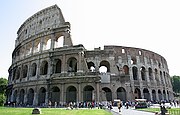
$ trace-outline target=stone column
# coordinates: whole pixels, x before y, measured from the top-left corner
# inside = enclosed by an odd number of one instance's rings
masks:
[[[12,91],[12,92],[10,101],[13,102],[14,100],[13,101],[14,96],[14,92],[15,90]]]
[[[78,58],[78,63],[77,72],[82,72],[82,67],[81,63],[82,59],[82,52],[79,52],[78,55],[79,55]]]
[[[24,103],[26,106],[27,102],[27,96],[28,92],[27,91],[27,87],[25,90],[24,99]]]
[[[141,84],[142,80],[141,73],[139,66],[136,68],[138,69],[138,73],[137,78],[138,76],[138,80]]]
[[[66,60],[66,56],[67,55],[63,54],[62,65],[62,72],[60,73],[64,74],[64,77],[67,72],[67,67],[66,62],[67,64]]]
[[[152,90],[150,89],[149,88],[150,100],[153,101]]]
[[[148,69],[148,68],[145,70],[145,74],[148,84],[150,81],[149,77],[150,77],[147,69]]]
[[[38,104],[38,95],[35,91],[34,95],[33,104],[33,106],[37,106]]]
[[[53,34],[50,35],[51,39],[51,43],[50,50],[53,50],[55,45],[55,35]]]
[[[40,52],[44,51],[43,50],[44,44],[44,38],[42,37],[40,41]]]
[[[127,55],[128,60],[128,64],[129,70],[130,81],[131,81],[135,80],[133,78],[133,74],[131,64],[131,56],[129,55]]]
[[[100,101],[100,87],[99,82],[96,82],[96,100],[95,101],[99,103]]]
[[[156,95],[156,100],[160,101],[159,100],[158,89],[155,89],[156,93],[155,91]]]
[[[156,83],[155,75],[156,77],[155,73],[155,70],[152,69],[152,72],[153,82]]]
[[[168,100],[168,96],[166,88],[165,90],[165,94],[166,98],[165,96],[166,100]]]
[[[142,99],[144,99],[144,95],[143,90],[144,89],[140,88],[141,94]]]
[[[64,85],[66,84],[61,84],[61,96],[60,100],[61,104],[64,104],[65,100],[64,102],[65,99],[64,98]]]
[[[19,97],[20,99],[19,89],[17,92],[16,104],[19,104],[19,100],[20,102]]]
[[[49,96],[49,92],[47,91],[46,90],[45,100],[45,104],[47,107],[49,100],[49,98],[48,100]]]
[[[125,83],[126,95],[127,100],[130,100],[131,102],[131,94],[132,96],[131,91],[130,83]]]
[[[29,61],[28,65],[27,76],[27,82],[32,75],[30,74],[32,73],[31,70],[31,63]]]
[[[36,78],[39,79],[40,75],[40,69],[41,63],[40,58],[37,63],[36,74]]]
[[[64,35],[64,41],[63,46],[72,46],[73,45],[72,42],[71,37],[69,32],[68,34],[69,30],[68,30],[67,32],[63,33]]]
[[[78,83],[78,102],[82,102],[82,101],[81,88],[81,83]]]
[[[32,47],[31,54],[32,56],[34,52],[34,41],[32,41],[31,45],[32,43]]]

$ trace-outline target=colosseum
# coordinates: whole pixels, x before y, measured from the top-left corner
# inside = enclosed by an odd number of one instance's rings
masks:
[[[123,101],[132,101],[138,98],[144,98],[150,101],[173,100],[173,92],[167,63],[164,57],[151,51],[139,48],[110,45],[105,45],[103,49],[99,48],[95,48],[92,50],[86,50],[82,44],[77,45],[73,45],[71,37],[70,23],[66,22],[60,9],[57,5],[53,5],[38,12],[30,17],[22,24],[17,32],[17,37],[15,41],[15,48],[12,54],[12,63],[9,68],[8,87],[8,93],[7,98],[8,102],[13,102],[18,105],[35,106],[47,105],[50,100],[52,104],[56,103],[60,105],[70,102],[86,102],[93,101],[95,102],[112,101],[116,99],[120,99]]]

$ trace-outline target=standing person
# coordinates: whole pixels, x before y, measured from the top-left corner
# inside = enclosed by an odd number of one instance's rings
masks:
[[[56,109],[57,106],[57,102],[55,102],[54,106]]]
[[[125,104],[127,110],[129,108],[129,104],[128,100]]]
[[[119,111],[120,112],[121,112],[121,108],[122,106],[121,99],[117,104]]]

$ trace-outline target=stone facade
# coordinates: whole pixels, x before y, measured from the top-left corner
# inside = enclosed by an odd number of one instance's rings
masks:
[[[15,48],[12,54],[12,64],[9,69],[9,77],[8,79],[9,83],[7,100],[10,102],[14,102],[17,104],[33,106],[47,105],[50,100],[54,106],[55,101],[58,105],[70,102],[76,102],[93,101],[97,102],[108,101],[112,101],[115,99],[120,99],[124,101],[128,100],[132,101],[137,98],[145,98],[150,101],[158,100],[173,100],[173,95],[172,86],[170,80],[169,72],[167,63],[164,57],[151,51],[139,48],[120,46],[104,46],[104,49],[96,48],[92,51],[86,50],[82,44],[77,45],[73,45],[70,33],[70,23],[65,21],[60,8],[56,5],[54,5],[38,12],[26,20],[21,26],[17,32],[18,36],[15,44]],[[104,72],[100,71],[104,67]]]

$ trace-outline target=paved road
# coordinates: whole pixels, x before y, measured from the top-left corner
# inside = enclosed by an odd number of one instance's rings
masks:
[[[123,108],[122,107],[121,112],[119,112],[117,107],[113,107],[113,109],[111,111],[112,114],[115,115],[156,115],[153,113],[140,111],[133,109],[127,109]]]

